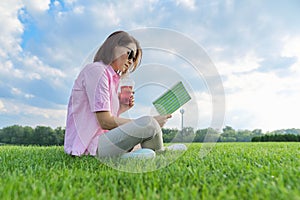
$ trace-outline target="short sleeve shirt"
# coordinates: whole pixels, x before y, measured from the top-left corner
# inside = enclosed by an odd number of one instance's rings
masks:
[[[96,155],[98,143],[98,136],[108,131],[102,129],[97,120],[95,112],[100,111],[110,111],[112,115],[117,116],[119,108],[119,101],[117,91],[120,78],[110,65],[106,65],[101,62],[96,62],[86,65],[80,73],[75,81],[69,101],[64,145],[65,152],[72,155],[79,155],[85,154]]]

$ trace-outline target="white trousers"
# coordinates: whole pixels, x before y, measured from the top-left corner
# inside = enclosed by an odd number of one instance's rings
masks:
[[[100,159],[100,157],[114,156],[123,154],[127,152],[131,149],[138,144],[141,144],[141,148],[149,148],[155,151],[163,149],[163,144],[162,131],[160,126],[154,118],[150,116],[145,116],[132,121],[122,125],[118,127],[107,132],[99,137],[97,155]]]

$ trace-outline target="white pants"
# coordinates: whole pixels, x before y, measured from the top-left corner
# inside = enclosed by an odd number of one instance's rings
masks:
[[[161,128],[157,121],[152,117],[148,116],[144,116],[133,121],[120,126],[100,136],[99,137],[97,155],[99,157],[113,156],[120,155],[127,152],[131,149],[137,144],[141,144],[142,148],[149,148],[155,151],[163,149],[163,141]]]

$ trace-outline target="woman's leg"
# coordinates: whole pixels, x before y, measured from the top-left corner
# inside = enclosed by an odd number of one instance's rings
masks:
[[[162,131],[160,127],[156,130],[156,134],[153,137],[148,139],[149,140],[143,140],[145,141],[141,142],[141,147],[144,148],[149,148],[156,151],[158,150],[162,150],[163,148],[163,142]]]
[[[162,134],[160,126],[154,118],[149,116],[145,116],[111,130],[103,135],[99,136],[98,149],[97,153],[99,157],[111,156],[118,155],[125,153],[136,145],[141,143],[142,147],[146,148],[150,148],[154,150],[159,150],[162,148],[163,144]]]

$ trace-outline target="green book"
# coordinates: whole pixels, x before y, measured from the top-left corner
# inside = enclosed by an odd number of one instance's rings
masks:
[[[153,102],[153,104],[160,115],[171,114],[177,110],[191,99],[191,97],[181,81],[178,83],[170,89],[166,91],[166,92]]]

